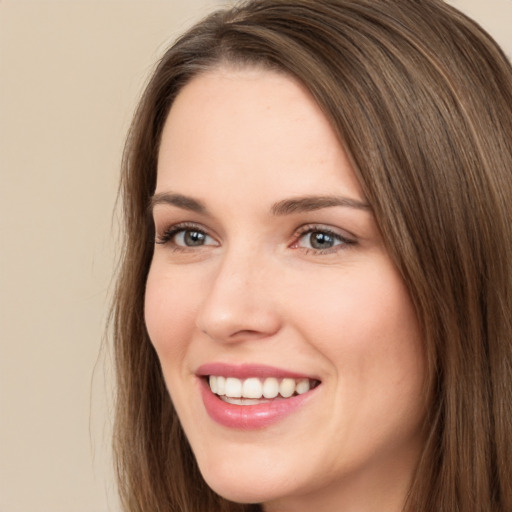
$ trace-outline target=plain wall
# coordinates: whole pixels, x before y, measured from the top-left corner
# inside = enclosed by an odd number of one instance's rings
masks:
[[[102,512],[118,510],[111,468],[110,445],[112,379],[107,351],[100,351],[108,306],[116,243],[113,216],[122,146],[136,100],[150,71],[168,42],[218,3],[213,0],[127,1],[46,1],[0,0],[0,421],[0,512]],[[512,56],[512,0],[455,0],[451,2],[481,22]]]

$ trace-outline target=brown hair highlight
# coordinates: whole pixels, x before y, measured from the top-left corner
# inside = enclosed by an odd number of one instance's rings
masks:
[[[223,64],[261,66],[291,74],[307,87],[335,129],[350,158],[365,195],[374,212],[389,252],[411,293],[423,331],[429,372],[426,393],[433,400],[427,423],[428,440],[418,465],[404,511],[505,512],[512,510],[512,108],[512,68],[493,40],[476,24],[439,0],[253,0],[211,15],[182,36],[161,59],[138,107],[126,146],[121,187],[126,240],[114,303],[112,326],[118,376],[115,445],[119,485],[124,507],[131,512],[258,511],[258,506],[233,504],[219,497],[205,485],[172,406],[155,353],[146,332],[143,315],[145,282],[152,257],[154,230],[146,209],[155,188],[158,147],[162,128],[175,96],[196,74]]]

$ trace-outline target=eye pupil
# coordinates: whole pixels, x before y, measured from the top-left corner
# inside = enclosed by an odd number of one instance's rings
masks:
[[[311,233],[310,242],[312,247],[316,249],[323,249],[332,247],[334,243],[334,238],[330,235],[325,233],[319,232]]]
[[[198,231],[189,230],[184,233],[184,239],[185,245],[190,246],[199,246],[204,244],[205,238],[205,234],[199,231]]]

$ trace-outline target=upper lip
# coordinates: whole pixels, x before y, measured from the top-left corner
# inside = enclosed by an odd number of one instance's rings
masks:
[[[202,364],[196,371],[196,374],[201,377],[204,377],[212,375],[216,376],[235,377],[235,378],[244,379],[252,377],[266,378],[268,377],[285,378],[320,380],[317,377],[293,371],[283,369],[266,365],[256,364],[238,364],[236,365],[217,362]]]

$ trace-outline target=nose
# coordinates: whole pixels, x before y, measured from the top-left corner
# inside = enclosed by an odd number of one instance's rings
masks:
[[[231,343],[254,339],[267,338],[278,332],[281,326],[281,318],[275,299],[275,295],[272,291],[276,285],[275,276],[270,264],[265,264],[262,258],[254,258],[243,254],[236,256],[226,256],[213,273],[209,286],[208,292],[199,309],[196,322],[198,328],[216,342],[225,343]]]

